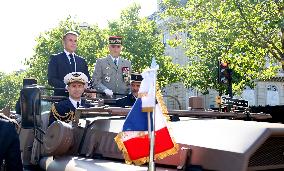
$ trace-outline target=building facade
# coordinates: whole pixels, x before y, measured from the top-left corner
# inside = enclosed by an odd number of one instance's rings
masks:
[[[283,91],[284,83],[284,74],[283,70],[279,70],[278,75],[272,79],[268,81],[255,81],[256,85],[253,89],[246,87],[240,96],[236,96],[235,98],[244,99],[248,101],[250,106],[264,106],[269,105],[273,106],[278,105],[284,105],[284,89]],[[200,96],[203,98],[204,108],[207,109],[214,107],[218,107],[215,101],[215,97],[218,96],[218,92],[215,90],[209,90],[209,94],[204,95],[197,91],[192,88],[187,88],[181,83],[174,83],[163,88],[164,99],[169,109],[188,109],[189,105],[189,98],[192,96]],[[161,20],[153,14],[150,18],[155,20],[163,34],[163,39],[162,41],[165,47],[165,55],[173,57],[173,63],[179,64],[182,66],[190,62],[185,54],[186,50],[181,46],[176,47],[172,47],[167,44],[167,41],[173,39],[178,39],[185,43],[188,36],[187,33],[178,33],[174,35],[170,35],[169,31],[165,23],[174,22],[171,18]],[[161,0],[157,0],[159,12],[164,10],[161,4]],[[186,4],[187,0],[181,0],[181,4]]]

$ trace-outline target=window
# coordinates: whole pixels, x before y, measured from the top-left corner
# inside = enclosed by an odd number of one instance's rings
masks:
[[[267,93],[266,104],[272,106],[279,105],[279,94],[277,86],[273,85],[268,85],[267,88]]]

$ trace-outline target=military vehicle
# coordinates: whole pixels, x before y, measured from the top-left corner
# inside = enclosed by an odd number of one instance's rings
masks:
[[[44,89],[38,86],[25,87],[21,92],[21,99],[22,117],[20,135],[20,139],[23,162],[26,170],[39,170],[62,171],[85,170],[89,171],[94,170],[106,171],[115,170],[135,170],[139,171],[148,169],[147,165],[137,166],[125,164],[124,159],[113,138],[121,131],[125,117],[130,109],[105,106],[101,99],[91,101],[95,104],[95,107],[86,109],[82,108],[76,109],[75,117],[71,125],[58,120],[48,127],[48,121],[50,110],[50,105],[55,100],[45,94]],[[168,112],[173,119],[169,124],[172,136],[179,145],[179,150],[177,154],[165,158],[161,160],[156,160],[156,170],[211,170],[234,171],[284,169],[284,124],[253,121],[244,121],[243,119],[248,118],[246,114],[227,113],[199,111],[175,110]],[[251,114],[250,117],[256,120],[269,119],[268,115],[258,114]]]

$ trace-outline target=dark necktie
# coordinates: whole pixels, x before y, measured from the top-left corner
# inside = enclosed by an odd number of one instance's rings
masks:
[[[80,104],[81,103],[77,102],[77,108],[79,108]]]
[[[70,59],[70,63],[72,71],[73,72],[75,72],[75,64],[73,54],[69,54]]]
[[[117,67],[117,59],[114,59],[114,63]]]

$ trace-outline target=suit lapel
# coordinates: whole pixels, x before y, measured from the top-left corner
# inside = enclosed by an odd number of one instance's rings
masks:
[[[115,65],[113,61],[111,56],[109,55],[108,54],[107,61],[109,66],[110,66],[117,71],[118,70],[118,66]]]
[[[118,68],[121,68],[123,66],[124,60],[123,58],[120,58],[118,64]]]
[[[75,111],[76,108],[75,108],[69,98],[68,99],[68,100],[67,104],[73,112],[74,111]]]
[[[120,58],[117,63],[117,68],[121,68],[122,59]]]
[[[79,62],[79,55],[78,57],[75,53],[74,57],[75,63],[75,65],[76,73],[79,69],[79,65],[80,67]],[[70,67],[71,69],[71,64]]]

